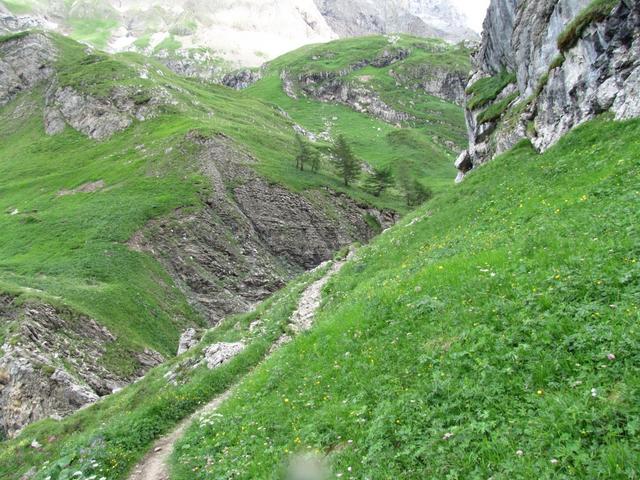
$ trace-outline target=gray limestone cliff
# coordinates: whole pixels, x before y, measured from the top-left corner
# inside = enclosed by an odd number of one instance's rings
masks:
[[[469,149],[461,154],[456,164],[460,172],[459,180],[471,169],[488,161],[526,138],[540,151],[547,149],[573,128],[605,112],[610,112],[618,121],[640,116],[640,2],[636,0],[605,1],[575,0],[493,0],[485,20],[482,44],[474,56],[475,70],[467,88],[466,116],[470,142]]]

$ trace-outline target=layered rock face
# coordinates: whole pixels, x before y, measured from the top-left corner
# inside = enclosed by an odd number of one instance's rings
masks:
[[[150,350],[134,354],[130,359],[136,366],[134,374],[120,375],[105,367],[104,357],[111,343],[118,339],[106,329],[90,318],[67,309],[60,309],[44,303],[31,302],[21,306],[11,296],[0,296],[0,318],[2,322],[14,326],[0,351],[0,434],[12,436],[29,423],[48,417],[59,418],[96,401],[102,396],[109,394],[144,374],[147,370],[163,361],[162,355]]]
[[[132,249],[151,252],[166,268],[194,307],[213,325],[228,315],[247,311],[281,287],[296,274],[331,258],[335,251],[356,241],[366,242],[376,234],[366,220],[367,216],[374,219],[383,228],[391,226],[396,220],[394,213],[381,211],[357,203],[345,196],[327,190],[298,194],[264,180],[252,168],[256,161],[223,136],[204,137],[193,131],[188,140],[200,146],[199,164],[211,182],[212,193],[204,209],[187,215],[179,211],[169,218],[154,221],[129,241]]]
[[[466,115],[471,146],[458,158],[459,180],[469,170],[490,160],[495,156],[511,148],[522,139],[529,139],[540,152],[547,149],[573,128],[605,112],[612,112],[616,119],[621,120],[640,116],[640,2],[636,0],[601,2],[596,6],[589,0],[493,0],[485,21],[482,44],[475,56],[475,72],[469,84]]]

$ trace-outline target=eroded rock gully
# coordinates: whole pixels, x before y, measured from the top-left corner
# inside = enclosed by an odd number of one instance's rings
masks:
[[[213,326],[228,315],[246,311],[281,287],[295,275],[332,257],[337,250],[354,242],[366,242],[377,233],[366,220],[373,218],[385,229],[396,221],[394,212],[382,211],[358,203],[346,196],[324,189],[301,193],[296,193],[266,180],[254,171],[256,160],[241,150],[229,139],[220,135],[208,138],[192,132],[187,138],[200,146],[198,163],[211,182],[211,193],[203,208],[195,212],[176,211],[170,217],[153,221],[130,241],[131,248],[152,253],[166,268],[190,301]]]

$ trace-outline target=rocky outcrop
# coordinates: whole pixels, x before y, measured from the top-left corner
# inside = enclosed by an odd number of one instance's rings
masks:
[[[18,34],[0,43],[0,107],[7,104],[20,93],[29,90],[53,77],[56,71],[53,66],[58,54],[57,49],[47,34],[35,33],[26,35]]]
[[[206,199],[206,207],[196,212],[177,212],[169,218],[152,222],[129,242],[132,249],[151,252],[167,269],[191,302],[212,325],[228,315],[246,311],[281,287],[297,273],[313,267],[330,258],[335,251],[356,241],[366,242],[376,234],[367,221],[373,219],[383,227],[393,224],[396,216],[391,212],[382,212],[365,205],[360,205],[348,197],[328,190],[294,193],[279,185],[270,183],[255,172],[252,167],[257,162],[223,136],[205,137],[193,132],[187,141],[198,143],[201,150],[199,161],[212,186],[211,197]]]
[[[7,337],[0,353],[0,430],[4,435],[13,436],[29,423],[48,417],[59,418],[96,401],[102,396],[109,394],[144,374],[147,370],[163,361],[162,356],[150,350],[134,355],[137,371],[132,375],[117,375],[105,367],[104,356],[107,352],[110,344],[117,340],[109,331],[90,318],[67,309],[58,308],[42,303],[17,304],[13,297],[0,295],[0,319],[4,325],[11,325],[11,334]]]
[[[14,15],[1,4],[0,5],[0,35],[13,33],[27,30],[44,29],[55,29],[57,25],[41,17],[26,15]]]
[[[203,60],[198,60],[186,56],[182,57],[155,57],[173,72],[185,77],[198,79],[210,82],[217,82],[224,74],[224,69],[219,66]]]
[[[640,2],[629,0],[629,6],[622,1],[605,20],[592,25],[585,30],[575,46],[563,54],[562,64],[557,68],[551,69],[547,82],[538,95],[536,114],[534,120],[536,135],[533,143],[540,149],[545,149],[554,143],[570,129],[606,111],[612,111],[618,120],[640,117]],[[536,70],[526,69],[521,76],[522,88],[532,92]]]
[[[224,76],[222,80],[222,84],[233,89],[240,90],[247,88],[257,82],[262,78],[262,70],[258,69],[242,69],[231,73]]]
[[[405,85],[414,90],[420,90],[435,97],[463,106],[465,101],[465,88],[468,77],[468,71],[463,71],[452,68],[441,67],[425,63],[417,66],[413,66],[407,69],[394,69],[389,72],[396,80],[400,84]]]
[[[372,58],[365,58],[338,71],[314,71],[300,74],[293,79],[287,71],[280,72],[284,92],[292,98],[296,99],[300,96],[309,96],[321,101],[331,103],[341,103],[359,112],[373,116],[389,123],[397,124],[409,120],[413,117],[406,113],[393,108],[381,99],[379,94],[368,84],[367,79],[351,79],[347,77],[351,74],[368,66],[382,69],[393,65],[405,59],[410,55],[410,51],[406,49],[390,47],[382,51]]]
[[[213,51],[206,48],[159,49],[150,46],[141,50],[145,56],[152,57],[160,62],[173,72],[185,77],[199,79],[207,82],[218,83],[223,79],[225,74],[231,69],[231,66],[225,62]],[[190,35],[185,30],[184,35]]]
[[[82,91],[78,88],[59,84],[55,63],[59,54],[57,45],[48,33],[25,33],[12,36],[0,43],[0,106],[6,105],[19,94],[33,89],[38,86],[44,86],[46,91],[45,98],[44,129],[47,134],[54,135],[61,133],[67,125],[96,140],[103,140],[128,127],[136,120],[142,121],[155,117],[162,106],[176,103],[169,92],[162,87],[147,89],[120,86],[112,88],[107,95],[97,96]],[[99,55],[87,56],[86,61],[98,62],[103,61]]]
[[[143,121],[150,119],[156,116],[160,106],[168,104],[172,102],[170,94],[162,88],[156,88],[148,92],[124,87],[116,87],[112,89],[110,95],[102,98],[82,93],[71,87],[59,87],[55,81],[47,92],[44,119],[46,133],[50,135],[60,134],[66,124],[92,138],[96,140],[104,140],[129,127],[134,120]]]
[[[206,363],[208,369],[215,369],[228,362],[243,351],[246,347],[243,342],[236,342],[232,343],[218,343],[211,345],[204,349],[204,363]]]
[[[612,112],[617,120],[640,116],[640,1],[624,0],[596,5],[588,0],[537,0],[529,2],[514,0],[493,0],[484,26],[483,43],[475,57],[476,71],[470,83],[470,92],[479,80],[498,77],[506,72],[512,72],[512,81],[497,90],[494,97],[483,103],[474,102],[474,93],[470,94],[466,115],[471,145],[463,160],[459,162],[461,174],[507,150],[523,139],[529,139],[540,152],[547,149],[573,128],[605,112]],[[600,8],[599,13],[584,17],[590,19],[578,25],[573,20],[594,8]]]
[[[339,76],[328,80],[317,83],[315,79],[311,77],[302,79],[301,90],[304,94],[324,102],[333,103],[341,103],[350,107],[356,111],[373,116],[386,122],[396,124],[410,120],[412,117],[405,112],[396,110],[383,101],[375,91],[370,86],[363,82],[353,81],[343,81]]]
[[[179,345],[177,355],[180,355],[188,351],[194,347],[199,343],[199,339],[198,332],[193,328],[189,328],[182,334],[179,341]]]
[[[372,52],[362,53],[362,57],[339,68],[327,69],[324,60],[330,60],[336,54],[329,48],[312,50],[307,58],[303,58],[279,72],[283,91],[291,98],[309,97],[328,103],[341,103],[358,112],[372,116],[394,125],[410,122],[417,124],[423,120],[422,112],[414,108],[416,104],[415,98],[407,101],[405,97],[423,97],[427,94],[445,101],[462,105],[465,97],[464,93],[469,67],[466,57],[470,50],[464,46],[452,46],[440,41],[417,42],[409,47],[398,46],[398,36],[386,36],[384,44]],[[433,56],[433,60],[418,60],[425,52]],[[369,72],[360,71],[369,67]],[[370,69],[376,69],[374,74]]]

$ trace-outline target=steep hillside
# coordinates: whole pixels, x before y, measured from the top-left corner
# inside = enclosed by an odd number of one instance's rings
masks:
[[[318,326],[257,370],[219,411],[191,427],[174,453],[174,479],[201,479],[234,474],[235,478],[280,478],[281,468],[303,453],[326,461],[332,477],[377,478],[634,478],[640,467],[639,347],[640,263],[639,121],[616,123],[600,119],[567,136],[541,156],[526,142],[466,180],[462,188],[440,197],[360,251],[327,288],[326,301],[316,319]]]
[[[638,10],[635,1],[493,0],[471,83],[464,89],[467,49],[440,41],[397,35],[351,39],[304,47],[262,66],[225,75],[224,86],[208,86],[173,74],[159,62],[133,53],[110,56],[51,33],[25,33],[0,38],[0,313],[3,356],[0,360],[0,407],[3,430],[11,436],[0,448],[0,477],[16,480],[149,480],[148,461],[175,480],[225,478],[385,478],[636,478],[640,468],[639,229],[640,122],[637,109]],[[340,134],[364,162],[364,174],[388,167],[396,182],[379,196],[369,195],[358,181],[346,187],[331,166],[331,145]],[[466,181],[452,189],[451,153],[466,144],[460,104],[465,101],[471,145],[456,163]],[[407,184],[437,195],[397,224],[410,205]],[[318,172],[295,168],[299,153],[321,159]],[[345,248],[382,233],[368,245]]]
[[[523,139],[530,139],[539,151],[547,149],[573,128],[605,112],[612,112],[618,120],[640,116],[640,2],[635,0],[542,0],[523,2],[512,0],[493,0],[485,21],[482,45],[475,56],[475,71],[467,89],[467,119],[470,141],[469,149],[457,160],[461,180],[467,171],[490,160],[496,155],[508,150]]]
[[[376,197],[364,192],[359,184],[345,188],[326,157],[333,135],[308,145],[324,158],[317,173],[295,169],[297,125],[275,98],[267,105],[258,94],[196,83],[175,75],[157,61],[131,53],[110,56],[55,34],[34,32],[0,37],[0,171],[2,175],[0,209],[0,311],[3,351],[0,366],[3,387],[0,391],[1,431],[12,435],[25,425],[41,418],[63,416],[124,386],[177,351],[179,334],[188,327],[214,325],[229,315],[247,311],[306,269],[314,267],[345,245],[368,241],[408,209],[398,187]],[[318,119],[326,106],[342,126],[340,132],[354,140],[363,124],[369,130],[366,149],[353,145],[371,167],[381,167],[400,157],[390,155],[396,144],[425,185],[437,189],[449,176],[453,147],[433,143],[428,127],[394,126],[360,111],[314,101],[305,111]],[[450,129],[462,130],[461,108],[441,101],[442,109],[453,114]],[[361,42],[375,52],[388,40],[374,37]],[[348,45],[333,44],[338,53]]]
[[[69,477],[90,478],[93,474],[112,479],[127,478],[132,465],[141,458],[155,438],[170,430],[181,420],[229,388],[266,356],[283,333],[293,334],[288,322],[305,287],[325,274],[329,266],[324,266],[297,279],[247,315],[231,317],[215,329],[205,334],[201,343],[179,357],[168,361],[150,372],[140,381],[61,421],[48,420],[31,425],[16,439],[2,443],[0,450],[0,476],[7,479],[32,478],[44,479],[49,476],[60,479]],[[235,344],[243,341],[244,349],[221,364],[211,369],[205,356],[212,346]],[[33,443],[31,438],[47,438],[46,442]]]
[[[334,477],[355,478],[490,478],[633,478],[640,466],[638,383],[639,220],[640,121],[620,123],[603,118],[578,128],[541,156],[526,141],[467,179],[459,188],[437,198],[366,246],[329,282],[313,331],[284,346],[246,378],[217,412],[194,422],[173,454],[173,478],[280,478],[289,463],[322,466]],[[120,393],[61,422],[46,421],[29,427],[18,439],[6,443],[0,458],[2,477],[17,478],[33,466],[34,479],[75,474],[79,478],[121,478],[158,436],[229,386],[269,349],[268,343],[281,335],[305,284],[322,274],[322,269],[296,283],[250,316],[233,319],[209,333],[200,346]],[[211,372],[203,366],[192,369],[208,345],[222,341],[251,343],[262,338],[248,353]]]

